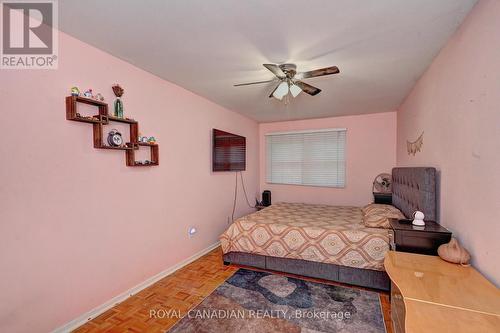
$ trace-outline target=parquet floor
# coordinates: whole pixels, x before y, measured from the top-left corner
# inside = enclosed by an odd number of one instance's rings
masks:
[[[212,293],[215,289],[238,270],[239,266],[232,265],[224,266],[222,262],[222,251],[219,247],[195,261],[124,301],[75,330],[76,333],[94,333],[98,332],[111,333],[134,332],[134,333],[165,332],[179,320],[176,316],[157,316],[157,318],[150,318],[150,311],[162,309],[166,311],[173,310],[177,313],[184,314],[197,305],[207,296]],[[389,297],[387,293],[380,292],[379,294],[388,333],[392,333],[390,321],[390,308]],[[311,278],[302,278],[307,280],[330,284],[339,284]],[[293,276],[289,274],[282,275]]]

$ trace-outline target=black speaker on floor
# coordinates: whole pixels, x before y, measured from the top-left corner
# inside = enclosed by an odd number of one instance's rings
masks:
[[[271,204],[271,191],[267,190],[264,190],[262,194],[262,205],[265,206],[270,206]]]

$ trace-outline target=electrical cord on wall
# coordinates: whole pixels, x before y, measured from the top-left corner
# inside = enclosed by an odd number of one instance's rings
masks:
[[[234,222],[234,216],[236,205],[237,198],[238,180],[238,173],[235,173],[236,178],[235,179],[235,184],[234,197],[232,213],[231,218],[231,222]]]
[[[249,201],[248,198],[242,173],[241,171],[237,172],[236,172],[234,196],[233,206],[231,218],[231,221],[234,222],[234,216],[236,207],[238,188],[238,172],[240,175],[240,177],[244,194],[247,205],[251,208],[255,208],[257,206],[252,206]]]
[[[243,190],[247,205],[251,208],[255,208],[256,206],[254,205],[252,206],[249,201],[248,198],[246,190],[245,185],[242,174],[241,170],[240,173],[239,171]]]

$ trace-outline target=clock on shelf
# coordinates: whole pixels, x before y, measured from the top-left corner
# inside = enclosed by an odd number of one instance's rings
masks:
[[[108,134],[107,141],[110,146],[118,147],[123,145],[123,139],[121,133],[116,130],[117,129],[112,129]]]

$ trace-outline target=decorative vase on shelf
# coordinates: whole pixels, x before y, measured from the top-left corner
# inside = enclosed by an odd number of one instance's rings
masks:
[[[112,86],[113,91],[116,97],[117,97],[114,104],[114,116],[116,117],[123,118],[124,114],[123,113],[123,103],[121,99],[122,94],[123,96],[124,90],[120,85],[116,84]]]
[[[120,98],[121,97],[117,97],[114,104],[114,116],[116,117],[123,118],[123,103]]]

